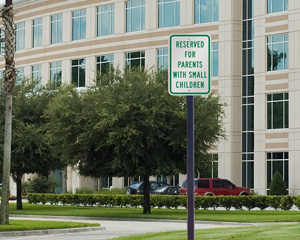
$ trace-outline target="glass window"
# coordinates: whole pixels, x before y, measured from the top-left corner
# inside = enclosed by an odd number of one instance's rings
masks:
[[[279,34],[277,35],[268,36],[267,39],[267,65],[268,71],[272,71],[288,69],[288,51],[289,53],[288,44],[288,34]]]
[[[214,22],[219,21],[219,0],[195,0],[194,3],[195,4],[194,9],[195,10],[194,15],[194,23],[201,23]]]
[[[114,61],[114,55],[112,54],[110,55],[106,55],[100,56],[96,58],[97,62],[97,78],[100,75],[104,74],[108,72],[113,69]]]
[[[17,77],[16,78],[16,85],[19,85],[24,81],[25,77],[24,71],[24,67],[20,67],[16,68]]]
[[[268,14],[271,13],[287,11],[288,9],[288,0],[268,0],[267,3],[267,12]]]
[[[218,176],[218,154],[208,154],[207,157],[209,159],[205,160],[205,164],[201,163],[201,172],[198,172],[198,177],[211,178],[219,177]]]
[[[16,47],[16,51],[24,50],[25,48],[25,23],[23,22],[21,23],[19,23],[15,25],[15,35]]]
[[[1,40],[0,45],[0,53],[1,55],[5,55],[5,31],[4,29],[0,29],[0,36]]]
[[[272,180],[275,173],[278,172],[280,173],[282,177],[286,184],[286,185],[288,189],[289,183],[289,161],[288,163],[289,156],[288,152],[268,152],[267,155],[267,188],[269,189],[271,181]]]
[[[180,1],[178,0],[158,0],[158,28],[164,28],[168,27],[179,26],[180,24]]]
[[[269,129],[273,129],[288,128],[289,126],[289,106],[288,93],[281,93],[277,94],[271,94],[267,95],[267,128]]]
[[[34,85],[35,90],[37,90],[41,88],[42,86],[42,65],[40,64],[36,64],[38,65],[33,65],[32,68],[32,78],[35,84]]]
[[[62,71],[62,62],[60,61],[56,61],[58,62],[54,62],[50,63],[50,82],[52,86],[59,86],[61,85]]]
[[[72,12],[72,40],[76,40],[85,39],[86,37],[86,9],[81,9],[83,10],[79,10]]]
[[[168,69],[168,48],[162,48],[157,50],[157,64],[158,70],[163,70]]]
[[[214,77],[218,76],[219,64],[219,44],[217,43],[212,43],[212,47],[211,60],[211,76]]]
[[[85,85],[85,59],[75,59],[77,60],[72,60],[71,82],[77,87],[84,87]]]
[[[61,43],[62,42],[63,30],[63,14],[59,14],[51,16],[51,44]]]
[[[110,5],[99,6],[97,9],[97,36],[103,36],[110,35],[114,34],[114,23],[115,13],[114,4],[110,4]]]
[[[126,2],[126,32],[130,32],[139,31],[145,30],[145,0],[132,0]]]
[[[145,66],[145,51],[141,51],[137,52],[125,53],[125,58],[126,68],[130,68],[135,67],[141,69],[143,69]]]
[[[209,188],[209,184],[210,186],[209,181],[210,180],[196,180],[195,186],[196,185],[195,187],[202,188]]]
[[[102,177],[102,187],[105,188],[110,188],[112,185],[112,177]]]
[[[42,18],[38,18],[38,19],[33,20],[33,47],[38,47],[42,45]]]

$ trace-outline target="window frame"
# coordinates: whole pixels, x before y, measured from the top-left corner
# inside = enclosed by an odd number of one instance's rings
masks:
[[[279,6],[277,5],[279,4],[273,4],[274,1],[278,1],[276,0],[267,0],[266,3],[267,14],[279,13],[288,11],[289,9],[289,4],[288,0],[279,0],[282,1],[282,10],[278,11],[273,11],[273,5]],[[271,7],[269,9],[269,3],[271,3]]]
[[[81,58],[77,59],[72,59],[71,62],[71,83],[75,85],[75,87],[85,87],[86,85],[86,59],[84,58]],[[77,79],[73,79],[73,69],[74,69],[77,68]],[[84,79],[80,79],[80,70],[84,70]],[[77,64],[72,65],[74,61],[77,61]],[[82,63],[84,64],[80,64],[80,61],[84,62]],[[83,85],[82,83],[83,80]]]
[[[158,0],[157,10],[158,12],[157,17],[158,15],[157,27],[158,29],[162,28],[175,27],[180,26],[180,0]],[[174,9],[173,15],[174,15],[173,19],[173,23],[170,25],[166,25],[165,22],[166,22],[165,20],[168,16],[167,17],[164,15],[165,11],[165,8],[167,4],[173,4],[173,11]],[[160,20],[160,16],[162,15],[161,22]],[[176,12],[179,11],[178,13]],[[178,20],[177,18],[178,16]]]
[[[144,51],[127,52],[125,52],[125,63],[126,69],[132,69],[132,65],[131,62],[135,60],[138,60],[139,58],[140,63],[139,61],[139,66],[135,66],[140,70],[143,70],[145,67],[145,51],[143,50]],[[138,57],[136,57],[132,58],[131,55],[134,54],[135,54],[138,53],[141,55]],[[130,58],[129,56],[130,54]]]
[[[56,61],[54,62],[50,62],[49,66],[50,70],[50,84],[53,86],[60,86],[62,82],[62,61]],[[52,72],[53,72],[55,76],[55,74],[59,74],[60,71],[60,77],[58,78],[52,78]],[[57,66],[58,63],[60,63],[60,66]],[[54,66],[51,65],[56,65]]]
[[[288,129],[289,127],[289,94],[288,92],[284,92],[284,93],[273,93],[267,94],[267,119],[267,128],[268,130],[277,129]],[[274,121],[275,117],[277,119],[274,114],[276,114],[277,117],[279,113],[274,113],[274,103],[282,103],[282,110],[281,108],[282,114],[282,127],[274,127]],[[282,94],[282,99],[275,99],[274,101],[274,97],[281,95]]]
[[[281,175],[286,184],[287,190],[289,189],[289,152],[285,151],[287,152],[267,152],[266,155],[267,168],[266,166],[267,174],[266,173],[267,182],[267,190],[269,190],[270,184],[276,171],[274,169],[274,163],[277,162],[282,162],[282,172],[280,172]],[[276,158],[277,153],[280,156],[282,153],[282,157],[281,158],[279,158],[281,157]],[[274,156],[275,154],[275,158]],[[270,170],[269,168],[270,166]]]
[[[114,67],[114,54],[106,54],[104,55],[96,56],[96,76],[97,80],[99,80],[101,75],[106,73],[108,72],[102,72],[102,68],[103,64],[107,64],[108,62],[109,66],[109,70],[107,71],[112,71]],[[102,57],[107,57],[108,59],[107,61],[103,61]]]
[[[168,68],[168,58],[169,54],[168,51],[168,47],[165,47],[157,49],[157,67],[158,71],[160,71],[167,70]]]
[[[37,90],[41,88],[42,86],[42,64],[36,64],[31,66],[32,80],[37,82],[37,83],[34,87],[35,90]]]
[[[97,37],[107,36],[112,35],[114,34],[115,26],[115,6],[113,2],[112,4],[108,4],[102,5],[97,7]],[[102,27],[101,22],[102,24],[102,18],[103,14],[109,14],[110,26],[110,33],[106,34],[101,34],[102,32]],[[100,9],[110,6],[110,9],[106,11],[103,11]]]
[[[210,2],[213,1],[212,4],[214,7],[211,8],[211,12],[210,13],[206,13],[212,16],[212,19],[208,21],[201,21],[202,14],[201,13],[201,3],[203,3],[203,0],[194,0],[194,24],[211,23],[220,21],[219,20],[219,0],[210,0]],[[199,3],[199,7],[195,5],[198,3]]]
[[[132,32],[143,31],[145,30],[145,26],[146,12],[145,7],[146,9],[145,0],[128,0],[130,1],[126,1],[125,11],[126,13],[125,19],[126,29],[126,33]],[[139,20],[139,27],[136,31],[135,29],[132,30],[133,27],[132,22],[132,13],[133,9],[136,9],[139,8],[140,19]],[[132,3],[137,2],[139,1],[140,2],[138,6],[132,6]],[[136,24],[135,22],[134,24]]]
[[[86,9],[77,9],[79,10],[72,11],[72,41],[83,40],[81,39],[86,39],[86,31],[87,27],[86,16],[87,16]],[[79,29],[77,34],[75,36],[75,32],[74,29],[76,29],[75,24],[75,23],[80,25],[76,27]],[[76,19],[79,19],[79,23],[75,22]],[[76,14],[79,13],[79,14],[77,17]],[[84,29],[83,27],[84,25]]]
[[[50,18],[50,28],[51,34],[50,39],[50,44],[55,44],[63,42],[63,13],[58,13],[60,14],[51,15]],[[59,27],[61,27],[61,38],[57,37],[59,36]],[[55,41],[52,40],[54,40],[53,35],[54,29],[56,33],[55,37],[56,35]],[[59,19],[57,18],[61,16],[61,19]],[[55,20],[52,18],[56,17],[56,19]],[[55,29],[52,27],[55,26]]]
[[[32,37],[33,35],[32,42],[32,47],[34,48],[42,46],[43,42],[43,18],[41,17],[32,20],[33,26],[32,30],[33,28]],[[36,32],[37,37],[36,39],[35,34]]]
[[[266,53],[267,59],[267,72],[282,71],[288,70],[289,68],[289,34],[287,33],[280,33],[282,34],[278,34],[268,35],[266,38],[266,43],[267,49],[266,47],[267,55]],[[278,65],[281,61],[281,59],[279,60],[275,68],[274,66],[274,53],[272,52],[276,51],[273,49],[274,45],[278,45],[281,44],[282,46],[284,56],[286,53],[286,57],[282,57],[282,62],[283,68],[277,69]],[[273,41],[273,38],[279,37],[282,36],[282,41]],[[271,53],[268,52],[270,51]]]
[[[16,23],[15,26],[15,46],[16,52],[19,51],[21,51],[25,49],[25,41],[26,37],[25,32],[26,28],[25,30],[25,22],[19,22],[21,23]],[[22,39],[22,34],[24,36],[23,41],[20,41],[21,37]],[[21,45],[21,46],[23,47],[19,48],[17,47]],[[23,26],[20,26],[22,24]],[[19,25],[20,27],[18,27]]]

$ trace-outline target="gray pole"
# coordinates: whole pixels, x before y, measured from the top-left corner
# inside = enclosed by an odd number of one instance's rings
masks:
[[[188,240],[194,240],[194,225],[195,219],[194,215],[195,215],[194,211],[195,207],[194,196],[194,97],[192,96],[187,96],[187,218],[188,216],[187,225],[187,234]]]

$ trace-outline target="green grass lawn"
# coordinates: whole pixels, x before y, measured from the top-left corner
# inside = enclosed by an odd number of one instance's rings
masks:
[[[53,221],[49,221],[21,220],[10,220],[10,224],[8,225],[0,225],[0,232],[7,231],[36,230],[49,229],[53,229],[72,228],[82,227],[101,226],[98,224],[83,223],[77,222],[67,222]]]
[[[270,225],[266,226],[244,227],[223,228],[200,230],[195,230],[195,240],[233,240],[282,240],[287,239],[291,240],[296,239],[300,239],[300,224],[292,225]],[[182,240],[187,239],[187,231],[173,231],[171,232],[153,233],[138,235],[132,235],[127,237],[113,238],[116,240],[174,240]]]
[[[98,207],[67,206],[57,205],[36,205],[25,203],[23,205],[23,210],[16,210],[16,203],[10,203],[10,214],[27,215],[41,215],[64,216],[80,216],[89,217],[112,218],[123,218],[152,219],[163,219],[186,220],[187,216],[187,211],[184,209],[152,209],[152,214],[142,214],[142,208],[120,208]],[[195,210],[195,220],[210,221],[246,222],[252,223],[263,222],[300,222],[300,211],[270,211],[268,210],[248,211],[243,210],[237,211],[207,210]]]

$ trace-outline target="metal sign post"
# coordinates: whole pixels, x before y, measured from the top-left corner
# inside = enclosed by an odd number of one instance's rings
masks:
[[[194,194],[194,96],[187,96],[187,232],[188,240],[194,240],[194,229],[195,215],[194,211],[195,207]]]
[[[194,95],[202,95],[210,93],[210,35],[171,35],[169,39],[169,93],[172,95],[183,95],[187,96],[187,219],[187,234],[188,240],[194,240],[195,236],[194,230],[195,226],[195,219],[194,182]]]

